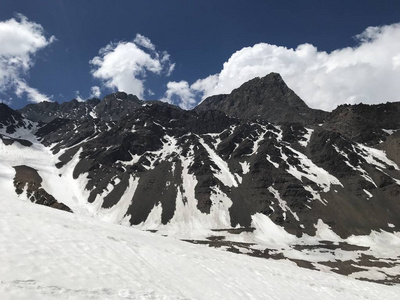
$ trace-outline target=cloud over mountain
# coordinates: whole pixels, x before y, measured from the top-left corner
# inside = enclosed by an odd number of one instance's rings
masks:
[[[343,103],[374,103],[400,100],[400,86],[397,81],[400,76],[400,23],[378,27],[370,27],[354,38],[358,41],[358,46],[339,49],[332,52],[319,51],[316,46],[305,43],[293,49],[261,42],[251,47],[246,47],[234,53],[223,65],[222,70],[218,73],[196,81],[191,85],[187,84],[185,94],[200,95],[204,98],[212,95],[228,93],[245,82],[255,77],[262,77],[271,72],[280,73],[289,86],[311,107],[330,110]],[[178,96],[182,89],[177,93],[170,84],[166,93],[167,98],[174,94]]]
[[[193,108],[196,103],[196,99],[195,94],[191,90],[187,81],[181,81],[179,82],[168,82],[167,86],[167,90],[164,96],[161,100],[168,103],[177,105],[186,110]]]
[[[100,79],[107,88],[116,89],[137,95],[140,99],[144,97],[146,89],[144,85],[145,79],[148,73],[169,75],[174,68],[174,64],[171,63],[169,54],[165,52],[156,51],[154,44],[145,36],[137,34],[134,41],[128,42],[122,41],[115,43],[112,42],[99,50],[99,55],[89,61],[92,67],[91,71],[94,78]]]
[[[20,98],[25,93],[28,100],[32,102],[50,101],[49,97],[41,93],[36,89],[29,86],[25,79],[34,63],[35,54],[40,50],[46,47],[56,40],[54,36],[47,38],[43,27],[35,22],[29,21],[23,14],[17,14],[14,18],[0,23],[0,93],[12,91]]]

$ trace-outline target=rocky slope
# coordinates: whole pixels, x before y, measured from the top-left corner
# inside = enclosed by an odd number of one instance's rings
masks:
[[[9,134],[12,134],[16,132],[19,128],[30,129],[32,128],[32,123],[28,120],[23,117],[20,113],[10,108],[6,105],[2,103],[0,103],[0,128],[1,132]]]
[[[331,113],[330,113],[323,126],[326,129],[339,132],[351,139],[357,142],[373,145],[379,144],[380,142],[385,141],[387,137],[400,128],[400,103],[388,103],[384,104],[372,105],[361,104],[353,105],[342,105],[337,108]]]
[[[389,102],[384,104],[372,105],[361,104],[353,105],[341,105],[330,114],[323,125],[326,130],[339,132],[351,140],[368,145],[374,146],[385,151],[390,159],[400,165],[400,138],[398,130],[400,129],[400,102],[391,103]]]
[[[45,104],[31,105],[21,110],[27,118],[31,114],[37,120],[53,120],[41,125],[24,118],[17,112],[5,107],[0,110],[1,138],[0,156],[15,150],[22,156],[28,152],[32,159],[2,160],[7,171],[4,175],[20,196],[29,198],[33,193],[25,174],[41,177],[40,185],[45,192],[74,212],[85,214],[110,222],[132,226],[187,240],[263,257],[288,258],[303,266],[349,274],[367,271],[376,272],[385,260],[386,274],[369,279],[397,282],[400,277],[395,274],[400,265],[400,253],[373,252],[374,247],[354,242],[354,235],[370,236],[378,232],[396,234],[400,227],[400,187],[398,119],[393,120],[397,115],[397,103],[378,106],[343,106],[331,113],[311,109],[289,89],[277,73],[250,81],[230,94],[207,99],[192,112],[161,102],[143,102],[136,97],[119,92],[106,96],[101,102],[71,103],[72,110],[61,109],[51,110],[51,119]],[[308,255],[314,251],[328,254],[312,259]],[[8,128],[23,128],[12,133]],[[40,154],[40,163],[32,158]],[[22,170],[24,181],[16,170]],[[46,204],[41,200],[35,197],[36,202]]]
[[[33,104],[29,104],[23,108],[18,111],[28,119],[32,121],[38,122],[42,122],[46,123],[58,118],[77,119],[90,117],[90,113],[93,109],[101,100],[94,98],[88,100],[84,102],[80,102],[74,99],[69,102],[65,102],[60,104],[56,102],[44,102]]]

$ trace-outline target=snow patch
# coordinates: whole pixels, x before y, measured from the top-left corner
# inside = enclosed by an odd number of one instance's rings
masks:
[[[93,110],[89,112],[89,114],[93,119],[97,119],[98,117],[96,113],[95,114],[94,110]]]
[[[286,211],[289,211],[298,222],[299,220],[299,218],[296,213],[292,211],[290,207],[288,206],[286,201],[282,199],[278,191],[271,186],[267,189],[275,196],[273,197],[277,200],[280,207],[284,212],[283,217],[284,215],[284,220],[286,220]]]
[[[373,197],[373,196],[370,192],[365,189],[363,189],[364,193],[367,194],[368,198],[369,199]]]
[[[388,129],[382,129],[382,131],[383,131],[389,135],[391,135],[397,131],[399,130],[397,129],[398,130]]]
[[[326,192],[330,190],[331,185],[339,185],[343,187],[341,183],[336,177],[332,175],[322,168],[317,166],[306,156],[300,152],[295,150],[287,145],[287,148],[291,150],[300,161],[300,168],[289,164],[288,174],[289,173],[302,182],[302,176],[314,182]],[[282,159],[287,155],[283,155],[282,149],[280,147]]]
[[[236,187],[238,186],[238,182],[236,181],[235,177],[230,171],[228,164],[220,157],[218,155],[215,151],[208,146],[202,138],[198,137],[199,141],[206,150],[208,153],[211,160],[217,165],[220,170],[214,170],[214,176],[220,180],[225,186],[232,187],[232,186]]]
[[[281,227],[275,224],[269,217],[261,213],[257,213],[252,216],[252,225],[255,229],[254,233],[254,237],[258,240],[260,240],[264,243],[270,244],[272,248],[287,246],[292,243],[295,242],[296,238],[295,236],[288,233]]]
[[[248,162],[239,162],[242,168],[242,173],[245,174],[249,173],[250,169],[250,163]]]
[[[264,139],[265,136],[268,131],[265,125],[260,125],[262,130],[260,134],[257,130],[258,135],[259,134],[257,139],[253,144],[253,146],[252,153],[247,156],[253,156],[251,155],[257,154],[260,144]]]
[[[278,169],[279,168],[279,164],[275,162],[272,161],[270,157],[271,156],[267,154],[266,157],[268,162],[270,162],[274,167]]]
[[[368,163],[382,168],[386,168],[385,164],[391,166],[392,166],[397,170],[399,170],[399,166],[394,162],[392,160],[388,159],[384,151],[366,146],[362,144],[357,144],[357,147],[362,150],[362,155],[367,162]]]
[[[153,208],[149,214],[145,221],[144,221],[138,225],[136,225],[133,227],[143,230],[155,230],[160,227],[161,223],[162,224],[161,220],[162,210],[162,206],[161,202],[158,202]]]
[[[308,147],[307,146],[311,138],[312,134],[315,131],[312,129],[305,128],[306,130],[306,132],[303,137],[305,140],[306,141],[301,140],[300,142],[299,140],[299,144],[304,147]]]

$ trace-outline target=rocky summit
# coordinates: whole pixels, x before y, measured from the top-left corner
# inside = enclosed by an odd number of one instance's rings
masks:
[[[224,112],[229,116],[244,119],[260,119],[275,123],[288,122],[294,122],[304,124],[316,124],[321,122],[326,118],[327,113],[323,111],[309,108],[305,102],[301,99],[288,87],[279,74],[272,73],[262,78],[254,78],[233,91],[228,95],[222,95],[212,96],[206,99],[195,108],[196,111],[215,110],[219,110]]]
[[[227,95],[212,96],[190,111],[159,101],[146,102],[123,92],[108,95],[102,100],[96,99],[80,102],[30,104],[17,112],[0,103],[0,153],[4,170],[0,177],[10,190],[22,199],[111,222],[151,231],[195,243],[205,244],[239,253],[275,259],[289,259],[303,267],[336,272],[358,278],[387,283],[399,283],[400,253],[388,250],[379,243],[400,232],[400,103],[389,103],[377,105],[344,105],[329,113],[309,108],[285,83],[279,74],[271,73],[265,77],[252,79]]]

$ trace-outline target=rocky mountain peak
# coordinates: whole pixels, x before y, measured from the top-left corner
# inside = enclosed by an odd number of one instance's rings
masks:
[[[93,111],[96,118],[100,118],[107,121],[114,121],[118,120],[131,113],[139,107],[141,107],[143,103],[137,96],[123,92],[115,92],[104,97],[104,99],[95,107]]]
[[[326,117],[327,113],[322,111],[309,108],[306,103],[289,88],[278,73],[271,73],[261,78],[257,77],[245,83],[238,88],[234,90],[228,95],[213,96],[206,99],[194,109],[197,111],[202,111],[212,109],[223,111],[229,116],[244,119],[263,119],[272,122],[280,123],[283,122],[296,122],[304,124],[315,124],[321,122]]]
[[[249,92],[256,93],[259,95],[262,95],[267,93],[271,95],[279,95],[284,96],[290,93],[294,93],[288,87],[279,73],[271,73],[263,77],[256,77],[246,82],[232,92],[237,92],[241,90],[245,90]],[[305,103],[302,100],[298,103]],[[264,98],[259,100],[265,100]]]
[[[124,92],[120,91],[106,95],[103,99],[102,102],[107,102],[120,101],[118,102],[131,101],[140,103],[142,102],[136,95],[128,94]]]

